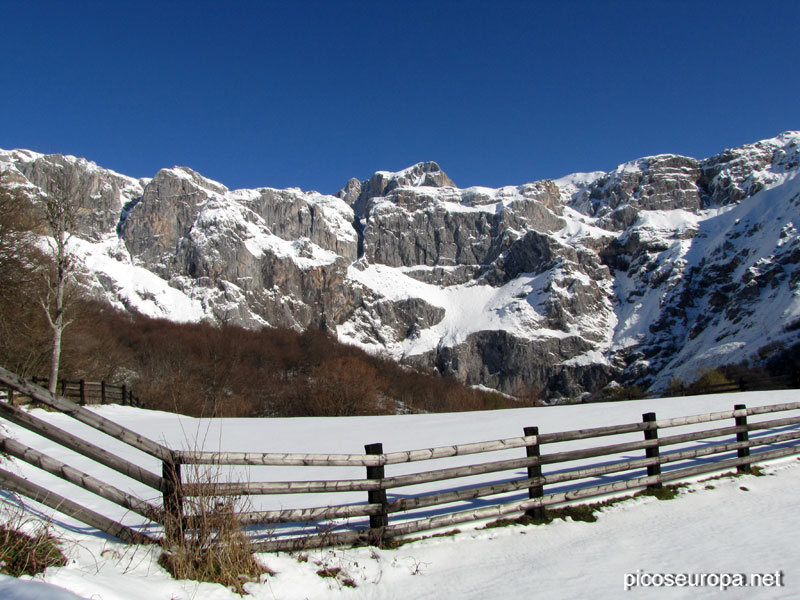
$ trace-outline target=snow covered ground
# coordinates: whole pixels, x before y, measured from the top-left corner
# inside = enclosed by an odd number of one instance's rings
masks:
[[[764,477],[747,476],[694,483],[672,501],[641,497],[606,508],[595,523],[557,521],[545,526],[480,529],[481,523],[460,528],[458,535],[417,541],[393,550],[369,548],[312,550],[302,554],[264,553],[258,557],[278,574],[246,587],[256,599],[352,598],[357,599],[542,597],[547,598],[615,598],[621,596],[656,598],[795,598],[800,596],[796,546],[800,519],[795,500],[800,488],[800,460],[794,457],[769,463]],[[736,402],[752,406],[800,400],[800,391],[735,394],[472,413],[382,417],[203,421],[175,415],[114,406],[96,408],[105,416],[173,447],[202,445],[207,449],[362,453],[364,444],[382,441],[386,452],[517,436],[524,425],[538,425],[541,433],[638,421],[644,412],[654,411],[662,418],[730,409]],[[59,514],[51,517],[55,533],[64,540],[64,549],[70,560],[66,567],[49,569],[38,581],[0,578],[0,599],[73,599],[64,589],[82,598],[104,600],[234,599],[237,595],[219,585],[174,580],[156,564],[156,549],[123,545]],[[80,496],[77,488],[16,462],[9,468],[101,511],[117,516],[108,504]],[[709,574],[704,586],[622,589],[626,581],[660,581],[662,574]],[[767,574],[781,586],[719,589],[736,574]],[[68,429],[65,416],[36,410],[36,414]],[[39,439],[37,447],[56,457],[69,454]],[[4,423],[11,435],[23,441],[34,442],[30,434]],[[321,578],[315,573],[323,568],[341,568],[340,578]],[[96,474],[100,470],[72,456],[68,462]],[[305,471],[290,475],[300,480],[317,477]],[[5,495],[4,511],[14,513],[14,503]],[[357,587],[343,586],[344,577],[350,577]],[[132,484],[116,481],[123,488],[138,491]],[[69,430],[87,432],[81,425],[70,425]],[[32,505],[46,518],[53,513]],[[109,450],[122,454],[122,449],[107,443]],[[136,524],[135,516],[127,515],[124,522]],[[329,499],[335,504],[345,500],[339,496]],[[142,463],[155,471],[157,464]]]

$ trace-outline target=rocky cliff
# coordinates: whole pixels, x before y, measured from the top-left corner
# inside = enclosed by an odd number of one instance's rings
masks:
[[[463,381],[519,395],[576,396],[619,380],[660,389],[673,375],[691,380],[701,368],[725,363],[765,360],[771,352],[798,341],[800,326],[800,176],[800,132],[791,132],[702,160],[662,154],[629,162],[608,173],[590,173],[502,188],[459,188],[435,162],[421,163],[398,173],[378,172],[366,181],[351,179],[336,197],[293,189],[230,190],[183,166],[160,171],[151,179],[133,180],[78,158],[0,150],[0,165],[11,184],[25,187],[33,195],[44,189],[55,169],[77,169],[81,175],[81,217],[74,251],[83,257],[90,289],[109,301],[129,309],[179,320],[209,319],[246,325],[328,329],[342,340],[414,365],[454,375]]]

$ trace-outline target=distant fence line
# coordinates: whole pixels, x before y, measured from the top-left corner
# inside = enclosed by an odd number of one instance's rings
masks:
[[[637,489],[659,487],[664,483],[732,469],[746,473],[753,462],[800,454],[800,401],[749,408],[739,403],[731,410],[659,420],[654,413],[645,413],[640,422],[542,434],[537,427],[524,427],[520,437],[386,453],[381,443],[366,444],[364,454],[178,451],[148,439],[70,401],[0,368],[0,383],[158,459],[163,467],[158,475],[56,427],[7,402],[0,402],[0,417],[54,441],[157,491],[161,502],[143,500],[2,435],[0,450],[124,507],[161,526],[192,521],[192,498],[329,493],[367,493],[361,501],[312,507],[238,512],[239,521],[254,537],[254,546],[262,551],[291,550],[355,543],[378,543],[422,531],[513,514],[526,514],[540,519],[550,507]],[[366,469],[362,478],[291,481],[202,481],[181,470],[185,465],[329,467],[354,466]],[[127,541],[142,542],[153,539],[0,468],[0,485]],[[519,457],[391,475],[385,469],[394,465],[519,449]],[[549,451],[558,443],[599,439],[627,434],[625,441]],[[732,424],[666,435],[671,429],[727,420]],[[390,499],[386,491],[445,481],[434,490],[409,490]],[[463,478],[497,472],[499,480],[463,483]],[[748,417],[791,412],[795,414],[748,423]],[[466,509],[456,503],[479,501],[483,507]],[[600,459],[587,464],[569,464],[589,459]]]
[[[705,386],[685,385],[672,388],[668,395],[672,396],[693,395],[712,393],[755,391],[762,391],[780,389],[791,389],[800,387],[800,373],[792,375],[766,376],[760,377],[741,377],[732,382]]]
[[[104,381],[97,382],[84,380],[73,380],[59,379],[57,386],[57,393],[64,398],[74,399],[82,406],[96,404],[119,404],[138,407],[142,405],[141,399],[135,395],[126,385],[118,385],[110,384]],[[46,388],[49,383],[49,378],[31,377],[30,382]],[[11,402],[15,401],[15,390],[10,387],[6,390]]]
[[[744,376],[730,382],[712,385],[682,384],[671,386],[664,392],[660,394],[646,394],[634,387],[638,392],[631,393],[631,388],[619,387],[616,394],[612,391],[606,393],[602,390],[586,397],[572,399],[561,402],[558,404],[576,404],[613,402],[642,399],[654,399],[666,397],[677,397],[709,394],[752,391],[768,391],[773,390],[796,389],[800,388],[800,373],[772,376]]]

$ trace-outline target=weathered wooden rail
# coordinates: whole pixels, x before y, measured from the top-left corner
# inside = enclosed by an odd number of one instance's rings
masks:
[[[524,513],[541,518],[552,505],[579,502],[733,469],[746,473],[752,463],[800,454],[800,402],[754,407],[736,406],[731,410],[666,419],[647,412],[638,422],[568,431],[540,433],[537,427],[524,427],[521,437],[386,453],[381,444],[367,444],[363,454],[273,453],[182,451],[167,448],[0,368],[0,383],[125,443],[162,463],[159,475],[47,423],[9,402],[0,402],[0,417],[56,442],[155,490],[162,502],[148,502],[1,435],[0,450],[73,483],[161,526],[192,521],[193,499],[347,493],[349,502],[308,507],[240,511],[239,521],[252,532],[255,546],[263,551],[288,550],[352,543],[374,543],[423,531],[474,521]],[[0,485],[44,503],[126,541],[149,541],[143,534],[0,469]],[[275,467],[361,467],[365,476],[295,481],[235,481],[197,476],[193,469],[246,469],[249,475],[262,466]],[[500,460],[473,460],[469,456],[502,453]],[[440,464],[466,457],[470,464]]]

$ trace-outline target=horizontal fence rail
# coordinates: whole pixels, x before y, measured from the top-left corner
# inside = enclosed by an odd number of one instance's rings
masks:
[[[553,506],[581,502],[726,471],[749,472],[751,463],[800,454],[800,401],[755,407],[736,405],[730,410],[663,419],[652,413],[642,415],[642,421],[557,432],[540,432],[536,426],[524,427],[519,437],[384,453],[382,443],[364,445],[364,454],[182,451],[170,449],[0,368],[0,384],[96,429],[157,460],[162,465],[159,475],[62,430],[13,404],[11,393],[0,404],[0,417],[55,442],[154,490],[160,501],[145,500],[0,434],[0,450],[160,525],[191,525],[199,499],[254,498],[325,494],[326,505],[281,508],[280,498],[262,510],[238,508],[237,518],[251,536],[257,549],[265,551],[292,550],[352,543],[376,543],[437,528],[519,514],[542,520]],[[54,507],[110,534],[131,541],[148,541],[146,536],[1,470],[0,485]],[[309,466],[317,474],[321,468],[347,468],[348,477],[326,479],[250,481],[262,466],[272,474],[281,467],[291,467],[294,475]],[[247,474],[244,482],[223,479],[229,471]],[[333,494],[343,494],[339,503],[330,502]],[[363,468],[361,478],[353,472]]]

